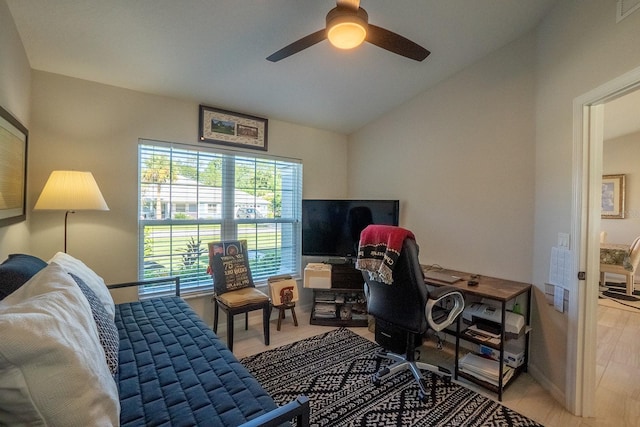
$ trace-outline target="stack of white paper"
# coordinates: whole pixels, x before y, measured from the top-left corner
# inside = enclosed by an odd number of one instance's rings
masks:
[[[467,373],[481,380],[497,386],[499,385],[499,366],[498,361],[479,356],[471,353],[468,353],[459,360],[459,367],[460,371]],[[511,367],[504,365],[503,370],[503,385],[506,384],[513,375],[513,370]]]
[[[336,318],[336,305],[328,303],[316,303],[314,309],[314,318]]]

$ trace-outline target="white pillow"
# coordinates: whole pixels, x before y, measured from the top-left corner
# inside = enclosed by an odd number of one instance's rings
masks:
[[[88,302],[70,275],[58,265],[52,264],[43,269],[20,288],[0,302],[0,420],[9,425],[86,426],[119,425],[119,414],[120,410],[117,386],[108,369]]]
[[[103,303],[103,305],[113,321],[115,314],[114,301],[103,279],[81,261],[66,253],[58,252],[54,256],[49,262],[50,263],[54,262],[62,266],[67,273],[72,273],[81,279],[93,290]]]

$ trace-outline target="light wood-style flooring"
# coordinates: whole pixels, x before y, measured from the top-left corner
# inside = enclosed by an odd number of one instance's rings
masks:
[[[598,318],[597,383],[596,395],[597,405],[595,418],[585,418],[573,416],[547,392],[527,373],[520,376],[504,391],[502,404],[546,426],[553,427],[640,426],[640,311],[627,311],[607,306],[599,305]],[[249,331],[244,331],[244,321],[239,318],[236,322],[234,353],[238,359],[327,331],[332,327],[309,325],[309,312],[296,306],[299,327],[295,327],[288,311],[280,332],[276,330],[277,321],[275,311],[272,315],[270,347],[265,346],[259,317],[250,317]],[[442,351],[435,348],[435,340],[431,337],[423,346],[420,359],[447,367],[453,371],[454,344],[446,343]],[[459,380],[461,384],[495,400],[496,395],[464,380]],[[350,328],[354,332],[373,341],[373,334],[366,328]],[[226,341],[226,325],[221,324],[218,333],[221,338]]]

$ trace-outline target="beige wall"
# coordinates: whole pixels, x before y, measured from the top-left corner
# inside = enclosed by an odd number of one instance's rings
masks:
[[[534,245],[534,283],[540,290],[548,277],[550,248],[557,244],[557,233],[571,231],[573,120],[572,104],[574,99],[635,68],[640,66],[640,13],[636,13],[616,24],[616,2],[596,0],[560,1],[538,29],[536,111],[536,197]],[[532,337],[532,358],[534,369],[543,374],[550,381],[546,385],[558,396],[564,396],[566,382],[572,382],[574,378],[567,378],[566,364],[558,362],[566,361],[567,315],[559,313],[545,303],[543,298],[538,298],[537,309],[534,313],[534,333]]]
[[[560,1],[534,33],[499,50],[351,135],[349,155],[349,195],[401,198],[401,223],[415,232],[421,245],[421,261],[474,272],[530,282],[535,284],[531,342],[531,371],[559,400],[563,401],[567,383],[574,380],[567,377],[567,317],[546,304],[543,293],[549,270],[549,251],[557,242],[557,233],[571,231],[573,99],[640,65],[640,12],[615,24],[615,1]]]
[[[4,1],[0,1],[0,106],[11,113],[14,117],[29,129],[30,93],[30,85],[31,71],[27,57],[8,8]],[[8,254],[18,252],[29,252],[29,246],[28,229],[25,221],[8,226],[0,227],[0,262],[6,258]]]
[[[421,247],[420,262],[476,273],[529,282],[531,278],[533,224],[534,166],[531,160],[534,154],[534,123],[533,108],[535,64],[531,52],[535,50],[535,38],[530,35],[489,56],[364,128],[350,137],[349,191],[351,196],[400,198],[401,204],[401,224],[414,232]]]
[[[624,219],[601,219],[601,229],[607,233],[607,242],[626,244],[632,243],[634,239],[640,235],[640,131],[609,140],[604,142],[603,155],[603,174],[610,175],[625,174],[626,188],[625,208],[626,214]],[[638,121],[640,124],[640,111],[638,111]]]
[[[80,258],[110,283],[135,280],[137,276],[137,144],[139,138],[197,144],[198,103],[151,95],[43,72],[33,71],[32,137],[30,179],[30,209],[35,202],[50,172],[56,169],[88,170],[93,173],[110,208],[108,212],[79,212],[69,217],[68,252]],[[304,172],[304,197],[344,196],[346,192],[346,136],[278,121],[269,121],[269,154],[302,159]],[[63,213],[39,211],[31,213],[30,228],[33,254],[48,259],[63,246]],[[210,304],[204,300],[190,300],[206,321],[210,319]]]

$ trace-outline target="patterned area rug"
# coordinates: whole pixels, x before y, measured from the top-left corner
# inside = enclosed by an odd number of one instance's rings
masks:
[[[607,300],[613,302],[613,304],[604,304],[606,305],[631,311],[637,312],[640,308],[640,291],[636,290],[634,291],[632,296],[626,294],[626,283],[606,282],[606,286],[600,288],[600,300]]]
[[[427,373],[426,377],[430,394],[425,404],[418,400],[418,388],[409,372],[400,373],[387,379],[378,387],[372,384],[371,375],[390,361],[375,358],[375,352],[381,347],[343,327],[332,331],[242,359],[241,363],[247,367],[278,404],[284,404],[303,394],[309,397],[311,404],[311,426],[537,426],[541,425],[490,399],[457,384],[443,381],[439,376]]]

